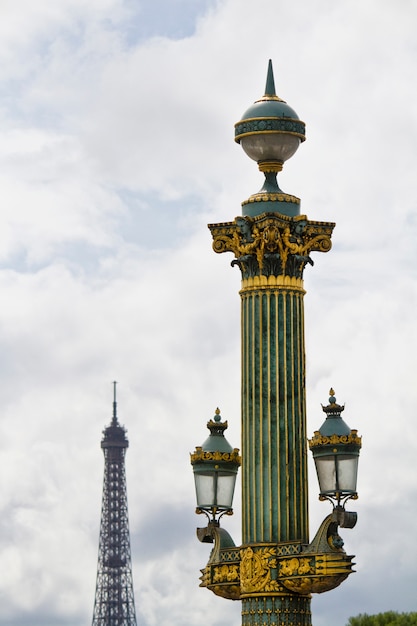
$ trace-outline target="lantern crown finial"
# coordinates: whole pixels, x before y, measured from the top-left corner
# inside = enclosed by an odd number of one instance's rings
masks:
[[[210,431],[211,435],[209,436],[224,436],[224,431],[228,428],[228,424],[227,420],[223,422],[221,420],[221,415],[220,410],[218,407],[215,412],[214,418],[207,422],[207,427]]]
[[[337,403],[334,391],[332,387],[329,392],[329,403],[326,407],[322,405],[322,409],[328,417],[337,417],[341,419],[341,412],[345,410],[345,406],[337,404]]]

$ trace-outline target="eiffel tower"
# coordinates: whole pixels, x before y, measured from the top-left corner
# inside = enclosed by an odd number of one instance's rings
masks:
[[[113,416],[111,423],[103,432],[102,447],[105,461],[97,574],[95,598],[92,626],[137,626],[134,598],[132,573],[125,466],[125,453],[129,444],[126,435],[126,429],[118,423],[115,381],[114,384]]]

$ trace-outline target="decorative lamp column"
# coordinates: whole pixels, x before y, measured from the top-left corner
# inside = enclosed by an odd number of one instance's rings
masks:
[[[305,126],[292,108],[276,95],[272,66],[269,61],[265,95],[247,110],[235,127],[235,139],[258,165],[265,178],[263,188],[242,203],[242,215],[229,222],[208,225],[213,237],[213,248],[216,253],[232,252],[235,258],[230,265],[239,267],[241,274],[242,406],[242,546],[227,545],[218,535],[214,537],[215,545],[203,573],[201,585],[224,597],[242,600],[242,626],[311,626],[310,594],[334,588],[351,573],[351,558],[342,549],[343,542],[336,532],[340,521],[330,514],[323,522],[313,541],[309,544],[305,380],[304,293],[303,273],[307,264],[313,265],[310,253],[330,251],[334,223],[312,221],[300,213],[300,199],[282,192],[277,183],[277,174],[305,138]]]

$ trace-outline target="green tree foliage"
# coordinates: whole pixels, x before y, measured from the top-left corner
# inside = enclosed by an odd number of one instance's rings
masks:
[[[400,613],[392,611],[381,613],[375,615],[361,614],[354,617],[350,617],[347,623],[347,626],[417,626],[417,612],[404,613]]]

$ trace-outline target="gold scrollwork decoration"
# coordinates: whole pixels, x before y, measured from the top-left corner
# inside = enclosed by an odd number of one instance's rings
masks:
[[[361,446],[362,437],[357,435],[357,430],[352,430],[348,435],[338,435],[334,434],[327,436],[322,435],[319,431],[315,431],[313,436],[311,440],[309,440],[309,445],[310,449],[316,446],[328,445],[349,444],[353,443],[357,445]]]
[[[311,558],[300,558],[294,557],[290,559],[280,560],[280,566],[279,575],[283,576],[304,575],[314,573],[315,570],[314,565],[311,564]]]
[[[332,248],[332,244],[331,240],[329,236],[319,236],[321,237],[316,237],[311,248],[311,250],[323,252],[328,252]]]
[[[229,565],[225,564],[213,568],[213,572],[212,581],[214,583],[228,582],[239,581],[239,564],[233,564]]]
[[[216,595],[220,596],[227,599],[236,600],[240,599],[239,565],[237,562],[236,564],[207,565],[205,569],[200,571],[202,572],[200,587],[206,587]]]
[[[255,193],[250,198],[243,202],[242,201],[242,206],[259,202],[289,202],[295,204],[300,204],[300,199],[294,195],[283,193]],[[281,171],[275,167],[277,166],[273,166],[269,168],[269,171]],[[267,165],[263,165],[261,170],[259,166],[260,171],[268,171]]]
[[[301,594],[322,593],[337,587],[346,579],[348,574],[328,578],[330,577],[296,578],[283,581],[286,588],[293,592]]]
[[[322,523],[312,542],[303,548],[302,552],[297,556],[278,559],[278,567],[279,571],[278,580],[286,589],[299,594],[321,593],[332,589],[338,586],[353,572],[352,565],[353,557],[346,554],[339,543],[335,544],[334,540],[337,527],[332,515],[328,515]]]
[[[213,585],[209,587],[212,592],[217,595],[226,599],[235,600],[240,600],[240,588],[239,584],[232,584],[225,586],[220,584],[218,585]]]
[[[218,236],[214,238],[212,246],[214,251],[217,253],[221,253],[229,251],[233,251],[231,246],[232,242],[232,238],[225,236]]]
[[[191,463],[196,463],[206,461],[220,461],[229,462],[240,465],[241,461],[241,458],[239,454],[239,451],[236,447],[232,452],[208,451],[204,451],[201,446],[197,446],[195,452],[190,455],[191,459]]]

